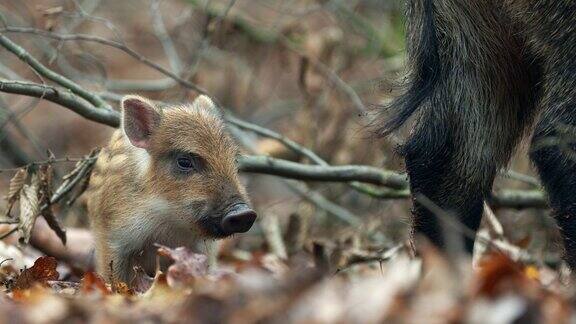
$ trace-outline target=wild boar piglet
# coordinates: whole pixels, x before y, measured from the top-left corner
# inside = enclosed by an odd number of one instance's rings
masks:
[[[156,243],[173,247],[185,246],[195,250],[202,247],[205,240],[211,240],[249,231],[256,218],[256,213],[252,210],[244,187],[240,182],[236,165],[237,146],[226,131],[221,115],[211,99],[201,95],[191,104],[161,107],[149,100],[138,96],[126,96],[122,101],[122,126],[113,135],[108,146],[102,149],[91,177],[87,197],[88,212],[96,243],[96,257],[97,271],[107,280],[119,280],[129,283],[134,277],[134,266],[140,266],[149,274],[153,274],[156,267]]]

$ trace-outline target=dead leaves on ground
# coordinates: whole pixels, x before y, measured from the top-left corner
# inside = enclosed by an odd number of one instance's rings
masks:
[[[80,288],[79,288],[82,293],[87,294],[93,292],[97,292],[103,295],[108,295],[112,292],[107,286],[104,280],[97,274],[93,272],[87,272],[81,280],[80,284]]]
[[[194,253],[183,247],[172,249],[166,246],[156,245],[159,247],[158,254],[169,258],[174,262],[167,270],[167,283],[173,286],[188,286],[192,284],[196,278],[202,277],[208,275],[208,259],[206,255]]]
[[[275,260],[283,264],[282,271],[274,272],[279,267],[269,267],[266,255],[254,255],[259,261],[231,261],[223,266],[229,271],[223,273],[209,268],[206,257],[182,248],[173,249],[161,246],[158,253],[174,261],[164,274],[158,273],[147,291],[136,293],[119,283],[112,287],[96,274],[91,272],[86,273],[79,283],[59,281],[55,258],[40,257],[31,268],[22,271],[0,304],[0,320],[7,321],[10,314],[27,322],[48,319],[64,322],[75,319],[106,321],[135,321],[150,320],[168,322],[179,322],[183,321],[249,323],[258,322],[312,322],[316,323],[351,322],[371,323],[388,322],[468,322],[473,323],[522,321],[552,323],[565,322],[574,319],[568,292],[559,285],[544,285],[542,278],[554,272],[550,269],[515,262],[500,254],[492,254],[485,257],[477,270],[472,270],[468,259],[461,260],[466,273],[456,273],[453,264],[431,249],[422,251],[421,258],[412,257],[405,250],[399,250],[381,265],[364,263],[335,274],[326,274],[315,268],[311,255],[295,257],[288,261]],[[29,314],[38,314],[42,310],[47,313],[43,317]]]
[[[57,263],[56,258],[44,256],[37,259],[32,267],[28,269],[24,269],[17,278],[12,289],[12,296],[14,300],[19,301],[24,300],[29,297],[32,288],[38,286],[43,286],[47,285],[48,281],[53,281],[58,280],[59,274],[56,269]]]

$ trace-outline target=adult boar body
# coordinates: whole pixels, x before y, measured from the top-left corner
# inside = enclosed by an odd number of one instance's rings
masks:
[[[536,167],[549,197],[554,216],[563,235],[567,261],[572,268],[576,267],[576,2],[565,0],[409,0],[407,10],[407,46],[410,72],[405,92],[389,105],[382,109],[381,134],[386,135],[402,126],[412,117],[416,121],[413,131],[402,149],[414,197],[424,196],[443,209],[451,212],[460,222],[474,231],[478,229],[485,199],[489,196],[496,172],[507,164],[516,145],[527,134],[531,134],[530,156]],[[422,233],[438,246],[444,247],[446,242],[438,218],[415,198],[413,231]],[[466,237],[466,247],[471,250],[474,239]]]

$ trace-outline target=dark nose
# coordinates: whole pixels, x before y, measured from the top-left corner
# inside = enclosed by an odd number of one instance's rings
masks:
[[[249,230],[253,224],[257,216],[256,213],[245,204],[241,203],[234,206],[230,209],[222,219],[221,226],[222,224],[222,228],[226,234],[243,233]]]

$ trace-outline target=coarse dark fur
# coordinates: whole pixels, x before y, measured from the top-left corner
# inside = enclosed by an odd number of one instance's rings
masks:
[[[463,224],[476,232],[480,222],[484,201],[490,193],[496,171],[507,164],[515,147],[524,134],[533,129],[530,156],[536,166],[548,195],[553,214],[564,237],[567,261],[572,268],[576,268],[576,0],[408,0],[407,44],[410,72],[406,92],[383,110],[380,134],[386,135],[400,127],[413,115],[416,120],[413,131],[402,149],[413,194],[422,194],[442,208],[455,214]],[[438,218],[416,200],[414,204],[414,230],[424,234],[440,247],[445,244]],[[471,249],[474,240],[466,239],[467,248]]]

